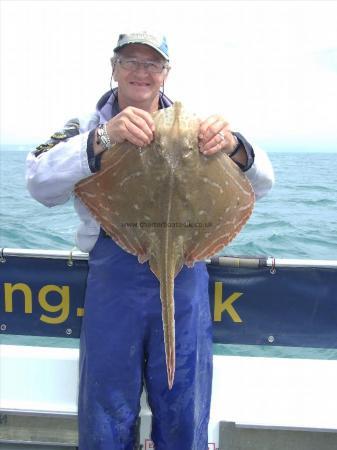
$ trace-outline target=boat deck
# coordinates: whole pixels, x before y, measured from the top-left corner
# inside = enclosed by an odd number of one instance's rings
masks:
[[[335,381],[337,377],[337,360],[321,360],[227,356],[215,355],[211,418],[209,428],[210,449],[234,450],[228,443],[235,438],[238,444],[239,439],[251,442],[254,434],[255,440],[273,437],[272,442],[279,435],[283,436],[281,441],[286,438],[305,442],[310,434],[310,442],[319,442],[319,448],[332,450],[337,447],[337,417],[336,413],[337,393]],[[52,444],[63,448],[75,448],[77,444],[76,428],[78,371],[78,349],[5,345],[1,345],[0,385],[1,403],[0,448],[4,449],[10,442],[22,445],[30,439],[45,450],[52,450]],[[151,419],[150,411],[143,394],[141,412],[140,441],[144,449],[152,448],[149,440]],[[306,446],[288,447],[297,450],[311,450],[306,442]],[[250,447],[246,445],[237,448],[262,450],[269,447]],[[324,447],[326,441],[330,446],[331,439],[336,447]],[[275,443],[273,450],[278,449]]]

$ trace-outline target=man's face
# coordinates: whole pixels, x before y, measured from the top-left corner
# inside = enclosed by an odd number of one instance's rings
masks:
[[[155,73],[147,71],[142,64],[137,70],[128,70],[124,68],[117,62],[114,73],[114,78],[118,85],[119,94],[131,105],[154,100],[158,95],[160,88],[167,76],[167,69],[165,69],[160,73]],[[166,62],[157,51],[145,45],[139,44],[129,44],[119,52],[122,59],[134,59],[140,62],[154,62],[163,64]]]

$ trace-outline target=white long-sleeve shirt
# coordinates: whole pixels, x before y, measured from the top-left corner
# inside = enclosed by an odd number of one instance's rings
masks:
[[[97,126],[100,120],[98,111],[84,118],[78,120],[79,126],[78,130],[79,134],[57,144],[48,150],[37,155],[33,151],[28,154],[26,165],[26,180],[28,189],[33,198],[46,206],[51,207],[65,203],[74,196],[74,207],[81,221],[76,234],[76,244],[79,249],[85,252],[89,252],[95,244],[99,234],[100,226],[84,205],[73,193],[75,184],[86,177],[93,175],[88,162],[87,145],[89,131]],[[274,182],[274,174],[272,166],[266,153],[254,145],[255,160],[250,169],[245,172],[251,183],[255,193],[256,199],[263,197],[271,188]]]

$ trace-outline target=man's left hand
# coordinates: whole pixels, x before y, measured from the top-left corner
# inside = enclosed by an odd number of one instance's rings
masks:
[[[228,122],[224,120],[223,116],[216,115],[212,115],[205,120],[201,122],[198,135],[199,139],[199,147],[201,152],[205,155],[211,155],[216,153],[221,150],[228,154],[229,154],[233,151],[237,144],[237,140],[235,136],[230,131]]]

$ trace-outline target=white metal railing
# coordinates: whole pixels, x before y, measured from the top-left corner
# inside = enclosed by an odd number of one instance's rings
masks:
[[[268,257],[248,256],[221,256],[205,260],[206,263],[211,263],[232,267],[302,267],[325,268],[337,268],[337,260],[305,259],[293,259]],[[6,257],[21,257],[40,258],[78,260],[88,260],[88,253],[81,252],[75,248],[71,250],[54,250],[32,249],[0,248],[0,262],[5,262]]]

